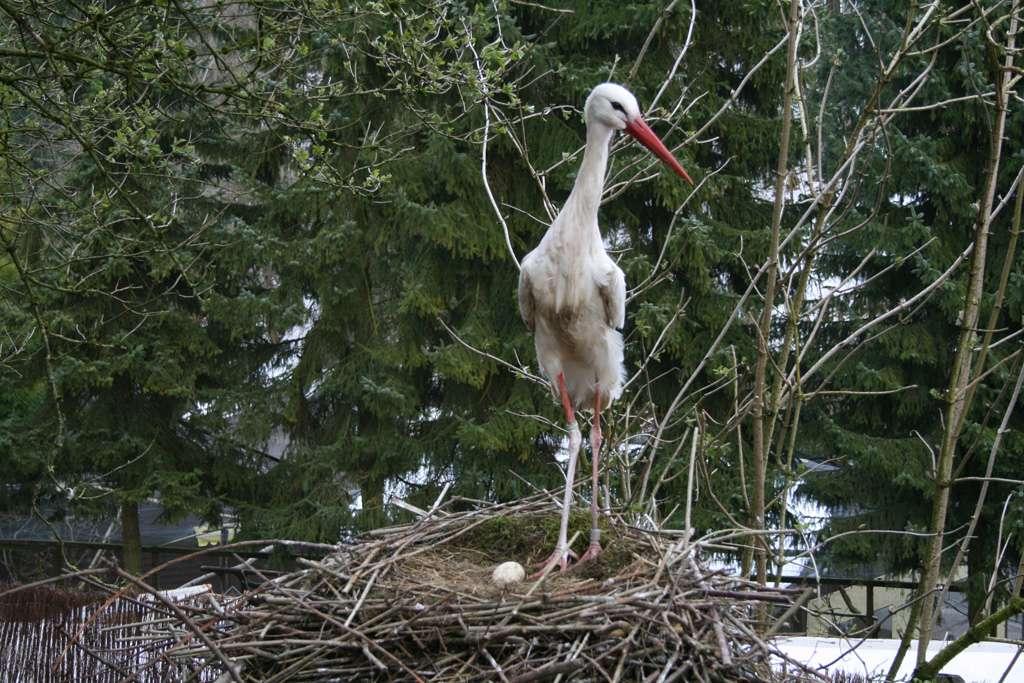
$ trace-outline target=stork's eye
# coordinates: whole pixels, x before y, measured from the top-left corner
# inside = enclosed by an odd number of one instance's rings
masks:
[[[624,107],[618,102],[612,100],[611,104],[612,108],[623,113],[625,113]]]

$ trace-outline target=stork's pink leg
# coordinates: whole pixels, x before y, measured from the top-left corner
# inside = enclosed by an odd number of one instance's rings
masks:
[[[567,569],[570,555],[575,556],[568,547],[568,541],[567,532],[572,500],[572,489],[574,481],[576,464],[581,443],[581,434],[577,425],[565,382],[564,374],[559,373],[558,377],[559,389],[569,428],[569,459],[567,468],[561,520],[558,540],[554,551],[550,557],[540,565],[541,569],[529,577],[530,581],[540,577],[551,567],[557,564],[562,571]]]
[[[592,481],[591,516],[592,520],[591,541],[589,548],[579,559],[580,564],[596,557],[601,553],[599,519],[599,456],[602,443],[602,437],[600,420],[601,400],[600,386],[595,386],[595,404],[590,435],[592,452]]]

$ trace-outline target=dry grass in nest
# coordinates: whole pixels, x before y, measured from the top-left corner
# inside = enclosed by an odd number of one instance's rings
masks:
[[[546,500],[539,505],[531,505],[515,512],[483,517],[463,534],[396,562],[388,586],[412,593],[419,591],[447,593],[467,598],[491,600],[525,595],[532,587],[532,582],[523,582],[502,588],[492,582],[492,572],[498,564],[508,561],[520,562],[531,574],[548,558],[557,541],[559,518],[558,511]],[[545,578],[545,592],[580,592],[590,590],[602,580],[621,574],[631,565],[640,561],[637,556],[644,551],[638,535],[604,522],[602,533],[604,548],[602,555],[570,572],[552,572]],[[575,511],[570,518],[570,536],[576,536],[575,551],[582,553],[589,541],[590,515]]]
[[[558,522],[557,511],[548,493],[511,503],[496,505],[459,499],[411,524],[376,530],[317,561],[302,559],[303,570],[272,578],[236,601],[187,610],[178,624],[152,636],[172,639],[173,645],[161,648],[160,661],[175,660],[197,680],[237,681],[499,681],[520,683],[557,679],[564,681],[776,681],[770,658],[782,656],[756,635],[751,622],[758,604],[788,605],[790,595],[701,569],[692,547],[679,535],[641,531],[613,516],[603,534],[606,551],[600,560],[575,573],[555,573],[502,590],[491,584],[491,572],[498,562],[542,560],[553,548]],[[587,516],[573,517],[573,531],[589,527]]]

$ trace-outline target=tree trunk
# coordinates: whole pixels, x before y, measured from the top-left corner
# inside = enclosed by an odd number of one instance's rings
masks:
[[[982,641],[986,635],[1000,624],[1005,622],[1024,611],[1024,598],[1012,598],[1008,604],[970,629],[962,636],[945,647],[928,663],[921,662],[913,673],[913,680],[929,681],[935,679],[942,667],[971,645]]]
[[[384,513],[385,484],[386,478],[373,474],[369,474],[363,479],[360,489],[362,500],[362,510],[360,514],[360,526],[366,530],[383,526],[386,520]]]
[[[972,374],[972,353],[978,334],[977,326],[980,314],[987,254],[987,245],[1004,139],[1007,114],[1016,18],[1011,21],[1011,32],[1004,67],[996,63],[997,103],[996,114],[990,138],[990,148],[981,200],[974,228],[974,250],[971,256],[971,271],[961,318],[960,331],[946,398],[945,429],[936,465],[934,498],[930,529],[933,534],[928,547],[919,595],[925,597],[921,602],[921,617],[917,664],[923,665],[934,625],[935,603],[933,594],[939,575],[954,458],[959,437],[973,398],[969,391]]]
[[[970,547],[967,557],[967,565],[968,569],[967,582],[968,619],[971,625],[976,625],[984,615],[988,580],[990,555],[989,534],[986,530],[986,525],[982,524],[977,527],[974,539]]]
[[[787,66],[782,105],[782,123],[777,161],[769,254],[769,267],[767,271],[763,309],[759,321],[752,416],[753,462],[754,468],[752,524],[758,535],[755,539],[757,579],[761,585],[767,584],[768,541],[764,534],[766,513],[765,502],[766,473],[769,447],[765,426],[766,373],[770,351],[769,340],[779,266],[778,262],[782,215],[785,204],[785,194],[793,110],[792,104],[795,85],[801,4],[799,0],[791,0],[788,22]]]
[[[359,526],[363,529],[371,529],[380,527],[385,525],[387,521],[384,508],[387,476],[381,472],[385,469],[376,465],[377,454],[373,452],[364,453],[360,458],[364,474],[359,483],[362,506],[358,519]],[[369,411],[360,409],[358,413],[357,429],[365,448],[365,444],[369,441],[369,434],[377,428],[376,419]]]
[[[142,544],[141,539],[138,501],[124,499],[121,503],[122,553],[122,561],[123,569],[131,574],[138,575],[142,574]]]

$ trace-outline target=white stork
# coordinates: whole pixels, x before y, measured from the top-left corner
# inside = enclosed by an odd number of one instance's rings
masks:
[[[594,87],[585,104],[587,140],[582,163],[570,196],[538,245],[522,260],[517,297],[522,318],[534,335],[539,366],[563,404],[569,429],[569,455],[559,536],[556,548],[537,575],[557,564],[562,571],[568,567],[571,551],[568,547],[567,531],[575,469],[582,437],[575,420],[574,408],[593,408],[593,421],[590,433],[593,465],[592,525],[590,546],[576,564],[595,558],[601,551],[598,518],[598,477],[601,440],[600,414],[621,392],[623,380],[623,340],[619,330],[624,326],[626,289],[624,273],[606,253],[597,220],[612,136],[616,130],[624,130],[644,145],[684,179],[693,184],[685,171],[643,119],[636,98],[620,84],[604,83]]]

